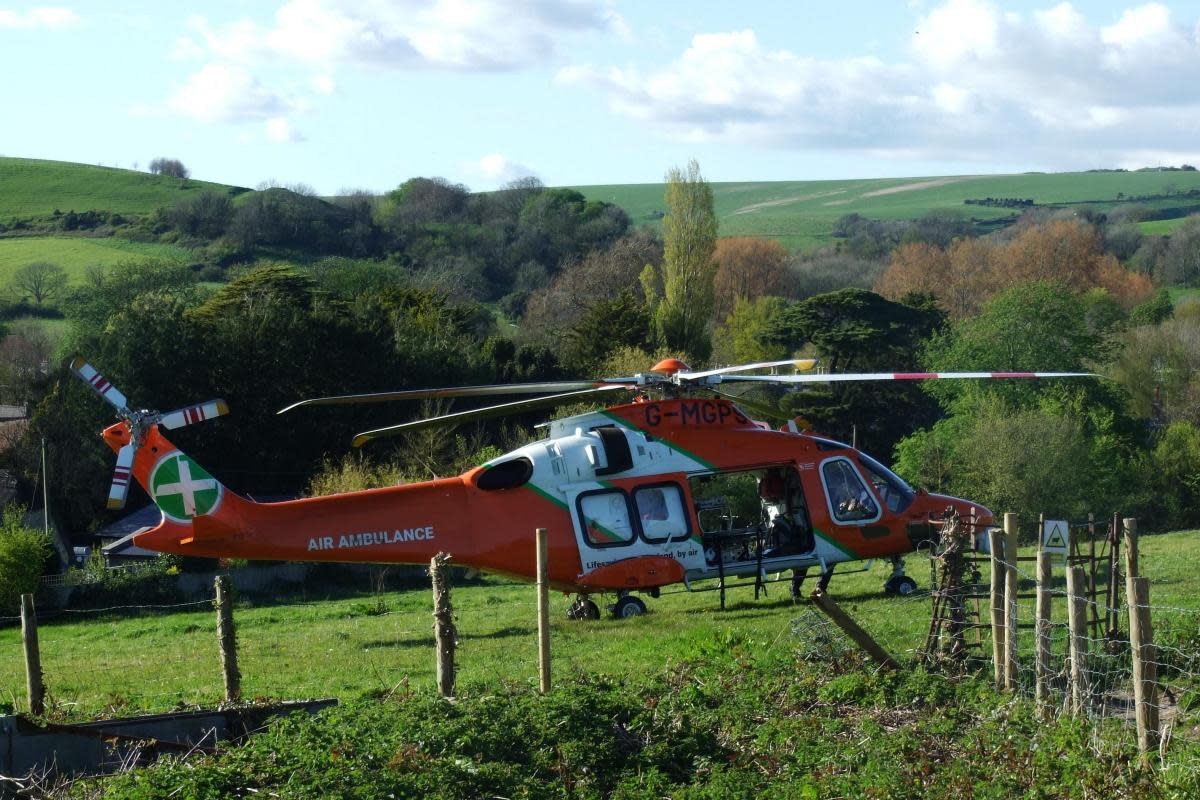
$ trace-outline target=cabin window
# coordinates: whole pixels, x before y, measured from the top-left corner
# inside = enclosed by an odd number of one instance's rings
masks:
[[[528,482],[533,472],[533,465],[530,459],[523,457],[519,457],[506,461],[497,463],[487,467],[477,478],[476,485],[481,490],[490,491],[520,487]]]
[[[866,470],[869,478],[888,509],[894,513],[903,512],[912,502],[915,497],[915,490],[896,474],[879,462],[864,453],[859,452],[859,459]]]
[[[577,501],[578,511],[586,540],[592,547],[608,547],[628,545],[633,542],[635,535],[627,494],[619,490],[601,490],[580,495]]]
[[[634,492],[634,500],[641,526],[642,534],[645,541],[656,544],[671,541],[683,541],[689,538],[690,528],[682,494],[679,487],[672,483],[638,487]]]
[[[872,494],[849,459],[842,457],[829,459],[822,464],[821,475],[828,501],[831,515],[834,521],[841,524],[858,524],[877,520],[882,515],[878,502]]]

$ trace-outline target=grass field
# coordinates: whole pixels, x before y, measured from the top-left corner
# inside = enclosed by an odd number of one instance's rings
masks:
[[[830,231],[837,218],[852,212],[871,218],[892,219],[914,218],[935,209],[954,210],[969,218],[988,220],[1012,215],[1012,209],[963,204],[967,198],[1030,198],[1039,204],[1085,204],[1104,211],[1126,202],[1131,197],[1183,192],[1200,187],[1200,172],[1093,173],[1029,174],[820,181],[794,181],[712,184],[721,236],[751,235],[775,238],[790,249],[808,249],[832,243]],[[575,186],[590,199],[613,202],[625,208],[636,224],[659,225],[658,216],[664,209],[664,184]],[[1182,197],[1176,204],[1163,199],[1145,204],[1153,207],[1198,204]]]
[[[335,600],[262,606],[241,605],[236,613],[246,697],[360,697],[402,685],[431,687],[435,678],[429,591],[416,590]],[[217,702],[221,689],[214,613],[203,604],[169,613],[67,612],[46,621],[41,628],[42,663],[53,705],[68,716],[98,714],[106,709],[161,710],[184,704]],[[581,672],[624,676],[656,673],[703,650],[706,643],[738,639],[757,652],[787,651],[796,646],[792,621],[809,616],[808,602],[793,603],[785,583],[771,584],[769,597],[754,601],[752,581],[730,588],[727,611],[720,612],[717,592],[671,593],[648,601],[652,613],[640,618],[579,623],[565,619],[569,597],[552,596],[552,644],[557,674]],[[536,624],[533,586],[491,580],[487,584],[456,587],[453,598],[460,638],[459,681],[489,687],[536,680]],[[876,565],[872,571],[835,576],[830,593],[892,652],[908,657],[922,645],[930,620],[930,599],[922,593],[903,599],[882,594],[887,565]],[[1194,626],[1200,607],[1200,580],[1195,565],[1200,562],[1200,531],[1143,537],[1142,572],[1151,578],[1151,604],[1176,609]],[[24,683],[19,629],[10,626],[0,629],[0,702],[19,703]],[[909,573],[928,585],[928,560],[913,555],[908,561]],[[1065,619],[1065,602],[1056,602],[1055,619]],[[1027,621],[1032,616],[1032,600],[1020,612]],[[1181,620],[1162,620],[1166,628],[1177,628]]]
[[[210,190],[225,192],[239,191],[233,187],[190,179],[186,181],[129,170],[72,163],[31,159],[0,157],[0,220],[48,215],[56,209],[63,211],[107,210],[124,214],[147,213],[161,206],[173,205],[182,198]]]
[[[184,261],[190,256],[187,250],[172,245],[134,242],[112,238],[54,237],[20,237],[0,240],[0,284],[6,283],[15,271],[25,265],[37,261],[51,262],[65,269],[73,282],[81,281],[90,266],[105,266],[124,261],[140,261],[155,260]]]
[[[1152,220],[1138,223],[1138,227],[1144,235],[1155,235],[1159,236],[1171,234],[1174,230],[1190,220],[1196,218],[1195,214],[1192,215],[1162,220]]]
[[[1179,306],[1182,302],[1200,301],[1200,288],[1187,288],[1174,287],[1167,289],[1175,306]]]

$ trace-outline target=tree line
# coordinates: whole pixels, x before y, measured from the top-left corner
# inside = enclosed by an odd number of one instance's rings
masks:
[[[178,443],[239,490],[269,496],[328,490],[353,482],[450,474],[525,441],[536,418],[415,435],[346,461],[348,434],[439,408],[308,409],[302,418],[275,417],[275,410],[301,397],[433,386],[626,374],[645,370],[664,354],[682,357],[694,366],[813,355],[832,371],[1097,369],[1113,379],[1015,385],[844,385],[791,394],[758,388],[746,400],[783,418],[801,416],[829,435],[849,438],[852,428],[863,447],[922,485],[976,498],[992,507],[1069,514],[1120,509],[1162,526],[1197,524],[1200,495],[1200,310],[1171,304],[1165,286],[1200,282],[1200,225],[1178,228],[1146,269],[1146,238],[1131,241],[1119,220],[1032,213],[1006,230],[981,236],[954,214],[937,213],[901,225],[847,217],[835,246],[801,255],[756,237],[720,238],[711,189],[695,162],[669,171],[661,232],[634,228],[622,209],[528,179],[482,195],[440,179],[414,178],[381,198],[351,192],[331,201],[276,187],[239,198],[202,193],[143,220],[143,233],[195,247],[196,264],[141,263],[98,269],[54,299],[69,327],[57,354],[84,353],[139,405],[170,409],[221,394],[236,416],[174,433]],[[4,465],[34,477],[38,438],[51,441],[52,505],[74,531],[98,525],[113,458],[96,435],[109,413],[77,380],[30,366],[44,347],[21,348],[32,332],[11,329],[0,345],[0,379],[18,382],[38,406],[27,438],[0,454]],[[224,284],[204,283],[219,268]]]

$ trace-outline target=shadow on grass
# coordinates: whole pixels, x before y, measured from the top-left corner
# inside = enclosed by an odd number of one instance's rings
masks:
[[[434,636],[428,636],[372,640],[362,643],[362,649],[390,648],[432,648],[435,644]],[[462,640],[483,640],[507,638],[517,636],[533,636],[536,632],[536,628],[528,626],[510,626],[486,633],[475,633],[459,631],[458,638]]]

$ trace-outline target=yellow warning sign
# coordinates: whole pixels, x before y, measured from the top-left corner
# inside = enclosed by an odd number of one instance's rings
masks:
[[[1070,531],[1068,522],[1063,520],[1045,520],[1042,538],[1042,549],[1046,552],[1066,555],[1068,551]]]

